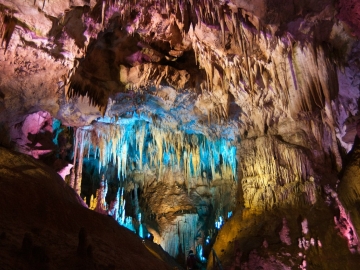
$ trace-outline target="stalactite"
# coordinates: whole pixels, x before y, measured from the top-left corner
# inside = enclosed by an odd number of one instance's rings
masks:
[[[119,216],[120,198],[120,188],[119,188],[116,196],[114,201],[111,202],[108,212],[108,215],[112,216],[117,222],[119,220]]]
[[[161,175],[163,164],[163,152],[164,154],[163,148],[164,132],[160,129],[156,128],[152,128],[151,131],[152,135],[153,133],[153,138],[155,143],[157,147],[157,150],[156,163],[159,164],[159,175]]]
[[[137,148],[139,152],[139,169],[142,170],[143,164],[143,151],[144,147],[145,133],[145,125],[140,125],[137,130],[136,132],[136,136]]]
[[[135,217],[138,217],[140,213],[141,216],[139,204],[138,191],[138,184],[135,183],[134,186],[134,191],[133,189],[134,195],[134,213]]]
[[[80,196],[81,190],[82,174],[83,162],[84,154],[85,140],[84,135],[85,137],[85,131],[81,129],[77,129],[80,131],[75,135],[79,136],[78,140],[80,148],[79,151],[79,159],[78,166],[76,174],[75,185],[75,190]]]
[[[176,257],[180,252],[185,254],[185,259],[189,250],[196,250],[196,246],[198,245],[196,235],[199,215],[195,214],[185,214],[182,216],[178,216],[172,223],[173,225],[168,227],[167,230],[161,233],[161,237],[160,244],[171,256]],[[180,246],[183,250],[178,250]]]
[[[220,6],[218,7],[217,8],[218,20],[220,23],[221,29],[222,41],[222,45],[225,46],[225,21],[223,8],[224,7]]]
[[[1,46],[3,46],[4,41],[5,43],[5,47],[4,54],[5,54],[8,48],[13,32],[14,32],[17,21],[12,15],[6,14],[1,14],[1,18],[0,16],[1,22],[0,33],[2,37]]]
[[[245,197],[245,205],[250,206],[255,209],[259,208],[262,209],[271,208],[275,205],[288,204],[297,205],[308,204],[313,205],[317,202],[315,185],[313,181],[309,181],[309,174],[312,173],[309,161],[305,158],[301,149],[290,147],[274,138],[267,142],[262,138],[243,142],[243,146],[247,149],[254,149],[246,152],[246,155],[242,155],[241,168],[243,175],[242,181]],[[300,194],[295,197],[294,194]]]
[[[76,128],[74,128],[75,134],[74,155],[73,162],[73,168],[71,174],[69,186],[70,184],[70,187],[75,188],[76,171],[77,167],[76,164],[77,160],[78,146],[79,141],[78,138],[78,134],[80,131],[80,129]]]
[[[118,166],[120,169],[121,175],[123,178],[123,180],[126,176],[127,163],[128,151],[128,147],[126,143],[126,141],[121,147],[121,151],[119,156],[118,157]],[[120,175],[117,176],[120,178]]]
[[[78,164],[75,185],[80,193],[81,171],[82,158],[85,154],[90,158],[97,159],[99,163],[99,172],[111,163],[117,167],[118,179],[124,180],[127,176],[129,170],[138,169],[142,169],[145,161],[149,168],[156,168],[159,180],[161,178],[164,170],[169,167],[182,171],[187,179],[200,177],[202,171],[211,171],[212,179],[219,177],[230,179],[236,179],[236,147],[224,139],[211,140],[202,135],[193,134],[189,135],[182,131],[176,131],[158,127],[140,120],[137,124],[132,123],[124,125],[110,124],[96,124],[91,127],[79,129],[76,133],[76,147],[74,150]],[[224,109],[220,106],[216,112],[219,118],[220,114],[225,115]],[[222,158],[220,165],[220,154]]]
[[[102,3],[102,11],[101,15],[102,13],[101,22],[101,27],[104,28],[105,14],[105,10],[106,2],[103,0]]]

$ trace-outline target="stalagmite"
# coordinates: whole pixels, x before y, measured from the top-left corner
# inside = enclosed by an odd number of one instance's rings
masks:
[[[121,193],[120,200],[119,204],[120,203],[119,207],[118,220],[117,220],[119,223],[121,225],[125,223],[125,205],[124,192],[124,188],[121,188]]]
[[[97,204],[95,208],[95,211],[102,214],[107,214],[108,208],[106,201],[105,201],[108,190],[107,180],[106,180],[104,175],[102,175],[102,178],[100,182],[100,187],[97,191],[96,197],[97,199]]]
[[[117,222],[119,219],[119,215],[120,197],[120,188],[119,188],[116,196],[114,201],[112,201],[109,207],[108,214],[108,215],[112,216]]]
[[[95,210],[96,206],[97,206],[97,202],[98,198],[93,196],[93,194],[92,194],[90,199],[90,203],[89,208],[91,210]]]

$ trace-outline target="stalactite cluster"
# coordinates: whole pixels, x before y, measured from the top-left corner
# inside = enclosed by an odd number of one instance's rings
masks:
[[[239,123],[242,131],[251,129],[257,134],[267,132],[269,127],[274,126],[290,115],[296,119],[300,113],[309,114],[321,109],[331,108],[331,101],[337,93],[337,81],[336,70],[333,65],[335,59],[330,58],[328,47],[314,42],[314,37],[309,36],[300,42],[296,42],[292,33],[275,35],[272,28],[263,27],[260,18],[249,15],[248,11],[230,3],[211,1],[190,1],[101,1],[102,23],[109,27],[106,39],[101,35],[95,49],[96,53],[89,52],[90,63],[101,54],[108,55],[108,47],[102,47],[106,41],[111,49],[112,58],[105,57],[107,66],[111,67],[101,80],[93,80],[98,77],[97,73],[85,72],[81,66],[71,78],[68,93],[69,97],[88,96],[91,104],[99,106],[104,114],[107,104],[107,100],[111,95],[128,90],[137,90],[152,86],[168,85],[176,89],[189,89],[197,93],[197,100],[200,109],[208,118],[208,123],[220,123],[229,118],[230,99],[234,98],[242,111]],[[206,73],[206,80],[198,82],[201,72],[196,73],[178,62],[184,52],[194,51],[195,61],[200,69]],[[137,49],[133,49],[128,55],[123,55],[123,49],[118,46],[125,39],[115,30],[118,25],[127,25],[126,30],[127,34],[131,34]],[[324,115],[324,121],[332,122],[333,112],[329,109]],[[166,22],[160,22],[161,17],[168,15]],[[109,74],[119,69],[120,76]],[[146,10],[152,13],[154,18],[148,18]],[[166,32],[156,35],[160,28]],[[160,49],[165,44],[171,48]],[[273,100],[278,100],[275,107]],[[117,58],[116,63],[110,63]],[[206,103],[206,108],[200,105]],[[334,129],[330,123],[329,128]]]
[[[107,86],[103,83],[96,84],[96,82],[79,76],[80,69],[76,71],[79,73],[76,73],[72,76],[68,86],[65,88],[69,91],[66,93],[68,98],[82,97],[87,96],[89,99],[89,105],[94,106],[98,106],[101,112],[104,114],[108,100],[108,98],[111,92],[109,91]]]
[[[183,131],[174,131],[156,126],[143,121],[138,121],[122,125],[101,123],[86,127],[77,129],[75,140],[75,154],[74,159],[78,161],[75,186],[81,183],[81,172],[82,160],[84,156],[91,157],[99,161],[99,169],[106,168],[109,163],[116,165],[118,172],[118,178],[124,180],[127,176],[128,172],[137,169],[141,170],[145,164],[150,168],[158,168],[158,177],[161,177],[165,167],[177,168],[178,170],[183,171],[184,177],[188,179],[192,178],[205,177],[205,179],[214,179],[218,178],[231,179],[237,179],[236,174],[236,148],[231,142],[224,139],[210,140],[203,135],[195,134],[188,134]]]
[[[167,231],[163,232],[161,239],[159,243],[170,255],[176,258],[179,254],[183,255],[185,260],[188,250],[196,250],[197,246],[203,244],[198,241],[197,232],[197,228],[199,216],[196,214],[184,214],[183,216],[179,216],[172,222],[171,226],[168,227]]]
[[[245,10],[239,8],[232,4],[221,1],[207,0],[194,1],[192,0],[155,0],[143,2],[142,1],[130,0],[125,1],[109,0],[111,1],[105,1],[107,9],[111,8],[120,10],[123,18],[128,18],[131,16],[131,12],[136,11],[141,6],[144,8],[148,8],[153,7],[161,13],[170,16],[170,14],[175,14],[177,20],[184,25],[184,31],[187,32],[191,24],[194,25],[204,23],[218,27],[222,34],[222,40],[224,47],[226,42],[225,30],[230,29],[236,31],[239,21],[251,21],[258,30],[262,27],[259,21],[254,17],[250,18]]]
[[[87,162],[98,162],[98,174],[107,172],[109,167],[116,168],[119,187],[115,199],[107,204],[105,200],[108,186],[104,178],[100,182],[100,187],[96,192],[96,197],[91,195],[90,208],[100,213],[110,215],[122,225],[138,233],[141,237],[145,237],[147,232],[153,232],[156,236],[154,240],[172,255],[186,254],[189,249],[198,250],[199,256],[203,256],[202,251],[205,239],[205,234],[213,236],[211,232],[219,229],[223,222],[227,212],[233,209],[233,200],[224,195],[230,193],[234,195],[235,190],[231,191],[227,190],[236,183],[237,177],[236,147],[232,142],[225,139],[211,139],[199,134],[189,133],[179,130],[174,130],[144,121],[123,120],[120,123],[95,123],[91,126],[77,128],[74,147],[74,162],[77,166],[73,173],[74,180],[70,182],[76,187],[82,182],[81,174],[83,170],[80,166]],[[204,192],[204,198],[203,206],[205,210],[199,209],[199,215],[195,207],[191,207],[191,196],[196,196]],[[125,205],[124,192],[129,193],[129,189],[133,195],[130,204],[134,211],[125,214]],[[145,199],[150,206],[139,205],[138,189],[141,184],[144,194],[153,194]],[[154,227],[142,225],[141,214],[149,222],[154,214],[159,225]],[[209,233],[204,222],[211,215],[208,211],[208,203],[217,210],[215,216],[210,218]],[[212,219],[222,220],[221,225],[216,229]],[[209,196],[210,188],[214,198],[210,201],[205,198]],[[183,194],[175,200],[173,192]],[[153,171],[155,178],[155,183],[150,179]],[[143,175],[140,182],[136,173]],[[171,200],[166,203],[160,201],[167,198]],[[182,187],[178,186],[180,182],[184,183]],[[156,183],[163,187],[163,192]],[[225,186],[217,186],[221,182]],[[198,222],[201,214],[202,221]],[[175,225],[168,226],[168,222]],[[79,194],[81,190],[75,189]],[[161,194],[156,195],[159,190]]]
[[[291,147],[289,145],[274,138],[265,142],[265,138],[257,138],[259,139],[244,141],[244,150],[240,150],[241,155],[239,164],[243,175],[242,182],[244,193],[244,197],[245,207],[249,207],[255,211],[265,211],[281,205],[314,205],[317,201],[318,191],[316,185],[314,172],[310,163],[305,154],[301,148]]]
[[[206,26],[197,27],[189,35],[192,40],[195,53],[200,66],[207,72],[207,85],[202,86],[204,95],[212,95],[211,99],[215,104],[219,103],[220,107],[214,112],[219,117],[227,119],[228,108],[227,91],[231,92],[244,112],[242,125],[245,129],[254,128],[259,129],[261,133],[266,133],[266,127],[270,126],[279,121],[288,114],[298,117],[298,112],[311,113],[319,109],[323,109],[327,106],[330,107],[331,101],[337,93],[337,81],[336,70],[326,54],[326,50],[320,46],[313,47],[310,41],[303,44],[292,43],[287,39],[271,36],[265,32],[257,34],[254,30],[245,26],[240,26],[244,47],[235,54],[219,50],[213,50],[211,46],[217,38],[215,34],[211,37],[211,30]],[[248,107],[253,103],[258,104],[259,112]],[[330,110],[323,118],[330,119],[334,118]],[[271,100],[278,100],[278,107],[274,107]],[[209,32],[210,37],[204,35],[203,32]],[[253,119],[251,125],[248,124],[248,119]],[[249,48],[253,48],[250,53]]]

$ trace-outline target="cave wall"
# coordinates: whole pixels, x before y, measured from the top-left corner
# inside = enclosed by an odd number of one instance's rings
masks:
[[[216,238],[214,248],[221,261],[227,266],[254,269],[258,267],[316,267],[325,269],[345,257],[347,266],[350,270],[358,259],[354,246],[359,231],[355,206],[357,199],[356,180],[349,180],[352,168],[344,168],[344,158],[353,146],[358,119],[359,79],[358,6],[356,1],[283,1],[279,0],[235,1],[67,1],[0,1],[2,46],[0,56],[0,113],[1,144],[38,157],[55,149],[47,142],[50,137],[34,135],[46,133],[46,125],[33,129],[27,127],[32,114],[42,112],[60,120],[64,126],[74,127],[78,132],[66,138],[77,156],[65,155],[59,158],[75,165],[69,182],[79,194],[87,188],[81,182],[95,176],[82,167],[84,143],[76,144],[76,138],[101,149],[91,162],[100,162],[103,167],[117,167],[105,178],[130,178],[126,185],[115,179],[116,186],[126,186],[129,194],[135,189],[134,182],[141,188],[145,220],[159,241],[165,244],[183,222],[185,215],[199,215],[189,218],[206,232],[217,218],[236,208],[235,215],[226,222]],[[201,171],[192,175],[175,162],[163,164],[168,149],[179,144],[176,138],[164,139],[166,129],[196,137],[203,136],[209,140],[221,138],[237,148],[237,166],[224,167],[225,175],[216,174],[214,165],[211,179]],[[154,151],[152,166],[145,168],[146,162],[118,158],[127,153],[106,142],[125,138],[116,125],[123,126],[129,121],[144,121],[159,129],[151,138]],[[181,145],[198,158],[191,160],[193,169],[207,158],[196,154],[198,140]],[[181,243],[180,236],[168,249],[181,244],[183,253],[193,245]],[[213,210],[204,222],[199,205]],[[92,139],[85,139],[85,130],[92,130]],[[203,245],[206,235],[201,235],[199,244]],[[87,198],[96,191],[92,188],[87,194]],[[108,198],[109,203],[115,196],[115,191]],[[324,263],[315,262],[318,255]],[[344,175],[340,180],[339,173],[344,169]],[[100,172],[94,177],[100,182]],[[105,130],[114,123],[112,131]],[[153,212],[158,221],[151,220]],[[339,181],[339,199],[336,194]],[[309,229],[304,229],[306,219]],[[333,246],[339,246],[338,254]],[[170,208],[168,201],[174,201]]]

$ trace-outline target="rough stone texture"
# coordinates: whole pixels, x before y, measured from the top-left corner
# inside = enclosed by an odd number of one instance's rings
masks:
[[[210,202],[222,211],[232,202],[236,213],[212,239],[216,253],[225,266],[234,269],[278,268],[285,269],[291,267],[326,269],[343,267],[342,260],[348,269],[353,269],[358,261],[357,249],[346,244],[360,233],[356,206],[358,198],[356,171],[356,143],[342,176],[337,197],[338,174],[342,169],[346,153],[352,148],[358,124],[359,72],[359,43],[355,38],[359,33],[359,5],[357,1],[310,0],[306,1],[265,0],[197,1],[190,0],[146,1],[14,1],[0,0],[2,47],[0,51],[0,129],[4,135],[0,142],[9,146],[9,131],[20,126],[27,116],[44,110],[66,125],[90,130],[111,123],[138,120],[146,121],[158,127],[205,135],[210,138],[225,137],[237,145],[238,174],[236,183],[228,177],[214,178],[212,182],[203,183],[203,178],[189,179],[175,168],[163,168],[161,159],[157,169],[144,167],[137,173],[135,168],[126,183],[129,194],[137,181],[143,190],[143,199],[149,203],[146,213],[161,216],[158,221],[146,220],[159,241],[165,241],[163,235],[175,233],[174,221],[180,222],[184,216],[178,211],[192,211],[201,200],[208,207]],[[306,218],[310,233],[303,233],[301,224]],[[154,141],[162,155],[163,145]],[[76,158],[82,164],[82,153]],[[190,143],[183,148],[194,149]],[[204,233],[213,225],[207,224]],[[231,197],[223,200],[224,193]],[[209,269],[213,259],[209,256]],[[337,236],[338,229],[344,237]]]
[[[83,207],[83,201],[73,190],[66,185],[59,175],[49,167],[27,156],[13,152],[1,147],[0,164],[1,175],[0,179],[1,185],[0,215],[1,219],[0,230],[2,237],[0,241],[0,258],[3,269],[125,269],[173,269],[177,265],[156,245],[147,240],[145,244],[131,232],[119,226],[109,217],[100,215]],[[81,228],[86,230],[88,244],[92,244],[92,257],[89,253],[83,257],[77,257],[78,235]],[[24,237],[28,234],[32,237],[32,246],[26,245],[28,256],[24,256],[20,253]],[[119,245],[119,243],[126,243],[126,245]]]
[[[349,155],[349,159],[344,168],[341,178],[341,182],[340,182],[338,191],[339,195],[339,199],[343,202],[344,206],[350,215],[354,223],[356,230],[358,234],[360,233],[359,220],[359,207],[358,209],[359,201],[359,184],[358,177],[359,167],[358,163],[359,157],[359,138],[357,135],[354,146]]]
[[[360,37],[360,3],[354,0],[347,1],[341,0],[339,4],[339,8],[340,10],[339,15],[338,15],[340,19],[346,22],[350,27],[349,31],[352,35]]]
[[[23,122],[18,126],[14,126],[11,132],[11,138],[16,144],[16,150],[23,153],[33,156],[35,158],[39,158],[39,156],[50,152],[54,150],[54,145],[52,141],[52,117],[48,112],[40,111],[32,114],[29,114]]]

